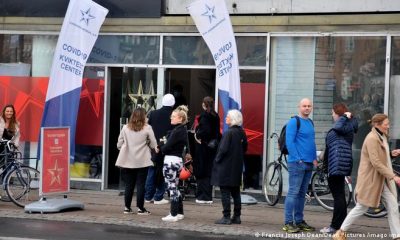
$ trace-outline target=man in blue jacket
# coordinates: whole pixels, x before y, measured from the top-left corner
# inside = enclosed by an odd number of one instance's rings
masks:
[[[313,231],[316,229],[308,225],[304,220],[304,211],[305,197],[312,173],[313,167],[317,162],[314,126],[312,120],[308,118],[312,111],[312,103],[310,99],[305,98],[300,101],[298,106],[299,112],[298,118],[300,121],[299,127],[298,127],[296,118],[291,118],[286,127],[286,143],[289,154],[288,156],[289,188],[285,202],[285,225],[283,226],[283,230],[289,233],[295,233],[301,231]]]

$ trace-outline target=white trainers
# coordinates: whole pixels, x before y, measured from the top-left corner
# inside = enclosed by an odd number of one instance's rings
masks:
[[[167,215],[168,216],[162,218],[163,221],[170,222],[177,222],[179,220],[178,217],[179,216],[173,216],[171,214]]]
[[[210,201],[200,200],[196,199],[196,203],[201,204],[212,204],[213,202],[214,201]]]
[[[149,203],[153,202],[153,199],[149,200],[145,200],[145,203]]]
[[[184,215],[182,214],[177,214],[178,221],[179,220],[183,220],[184,219]]]
[[[169,201],[165,199],[162,199],[158,201],[154,200],[154,204],[156,205],[167,204],[169,203]]]

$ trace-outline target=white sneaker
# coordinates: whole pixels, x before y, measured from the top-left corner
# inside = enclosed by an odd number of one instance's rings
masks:
[[[167,215],[168,216],[162,218],[163,221],[170,222],[177,222],[179,220],[178,217],[179,216],[173,216],[171,214]]]
[[[149,200],[145,200],[145,203],[149,203],[153,202],[153,199]]]
[[[179,220],[183,220],[184,219],[184,215],[182,214],[177,214],[178,221]]]
[[[156,205],[167,204],[169,203],[169,201],[165,199],[162,199],[158,201],[154,200],[154,204]]]
[[[213,202],[214,201],[210,201],[200,200],[196,199],[196,203],[201,204],[212,204]]]

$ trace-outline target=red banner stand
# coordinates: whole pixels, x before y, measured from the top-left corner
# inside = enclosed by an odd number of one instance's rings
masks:
[[[45,213],[46,212],[59,212],[68,209],[83,209],[84,207],[83,203],[68,199],[66,194],[70,191],[70,176],[69,172],[70,150],[70,131],[69,127],[43,127],[41,130],[41,141],[40,145],[41,147],[40,151],[41,173],[39,191],[41,198],[38,202],[35,202],[25,206],[25,211],[30,213],[37,212]],[[51,195],[63,195],[63,198],[59,198],[47,199]]]

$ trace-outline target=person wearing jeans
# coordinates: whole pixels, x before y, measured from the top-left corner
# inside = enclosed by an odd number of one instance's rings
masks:
[[[312,109],[312,104],[310,100],[305,98],[300,101],[298,106],[299,114],[300,126],[297,126],[297,119],[293,117],[288,121],[286,129],[286,143],[289,154],[288,161],[289,183],[289,189],[285,201],[285,222],[282,230],[289,233],[295,233],[301,231],[313,231],[316,229],[308,225],[304,220],[304,213],[303,215],[306,194],[310,180],[313,168],[313,164],[317,165],[316,155],[315,134],[313,122],[309,119]]]
[[[156,178],[156,174],[157,168],[155,167],[150,166],[148,169],[147,177],[145,187],[145,198],[147,202],[151,202],[152,198],[154,200],[154,204],[161,204],[168,203],[168,200],[164,199],[165,188],[165,184],[164,181],[158,184],[154,183],[157,181]]]
[[[150,202],[154,200],[154,204],[167,204],[168,200],[164,199],[165,187],[165,183],[163,173],[163,167],[164,155],[160,152],[158,153],[152,153],[152,159],[154,166],[149,166],[148,175],[146,181],[145,194],[145,198],[146,202]],[[162,99],[162,107],[159,109],[150,112],[148,118],[148,124],[152,126],[156,140],[158,145],[160,145],[160,140],[167,135],[167,132],[173,129],[170,119],[174,104],[175,104],[175,97],[171,94],[165,94]]]

